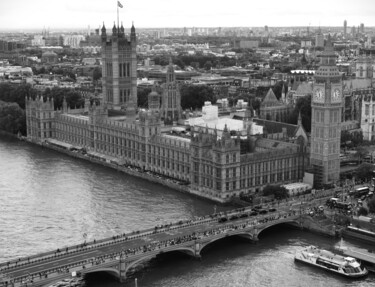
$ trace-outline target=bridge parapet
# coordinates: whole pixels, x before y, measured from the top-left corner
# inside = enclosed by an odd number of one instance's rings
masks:
[[[148,229],[137,234],[133,234],[129,237],[117,236],[111,238],[103,241],[99,241],[94,244],[90,244],[81,250],[67,250],[70,252],[62,252],[44,260],[43,257],[36,262],[31,262],[24,265],[20,265],[9,269],[23,270],[27,270],[29,265],[47,263],[50,267],[54,261],[62,261],[64,258],[81,257],[85,258],[72,263],[59,265],[59,268],[47,268],[42,272],[34,273],[24,272],[22,276],[16,276],[6,281],[12,280],[13,286],[17,287],[22,285],[24,281],[30,278],[34,281],[34,286],[40,286],[44,282],[50,282],[55,279],[70,277],[71,271],[77,271],[83,273],[102,271],[110,272],[124,279],[129,269],[144,261],[163,253],[174,251],[180,251],[199,258],[203,248],[213,242],[227,236],[242,235],[252,240],[256,241],[260,232],[273,225],[284,223],[292,223],[301,225],[305,213],[303,209],[277,212],[267,214],[254,217],[249,216],[250,208],[242,208],[234,211],[212,215],[195,221],[189,220],[182,223],[178,223],[161,228]],[[146,239],[161,234],[166,234],[174,230],[186,228],[192,233],[187,233],[182,237],[170,237],[165,241],[153,241]],[[128,249],[122,246],[128,246],[129,241],[142,239],[138,248]],[[231,217],[231,215],[237,215],[236,219],[231,219],[224,223],[219,223],[218,220],[221,216]],[[93,257],[88,253],[93,253],[100,249],[107,251],[99,257]],[[0,278],[0,286],[6,286],[4,280]],[[195,230],[202,230],[205,228],[203,232],[191,232]],[[249,213],[246,216],[242,217],[245,213]],[[6,273],[4,268],[1,272]]]
[[[58,250],[41,253],[34,255],[20,258],[6,262],[0,263],[0,271],[8,271],[15,268],[29,264],[43,261],[54,260],[59,257],[79,252],[86,252],[93,248],[115,244],[136,238],[149,236],[150,234],[159,233],[185,227],[194,224],[198,225],[217,221],[217,217],[225,214],[219,213],[197,218],[193,220],[181,220],[178,222],[168,224],[158,228],[151,228],[140,231],[136,231],[129,233],[125,233],[106,238],[100,240],[96,240],[66,247],[58,251]],[[339,189],[334,189],[322,192],[318,192],[312,196],[312,194],[300,196],[287,201],[279,203],[277,207],[281,208],[298,204],[302,201],[318,201],[322,202],[327,198],[334,196],[332,195]],[[252,207],[248,207],[226,212],[225,215],[229,216],[251,211]],[[275,201],[272,205],[276,205]]]

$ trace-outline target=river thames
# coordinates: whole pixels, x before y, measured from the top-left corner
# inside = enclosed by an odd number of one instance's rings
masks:
[[[156,225],[213,213],[215,204],[174,190],[120,173],[113,170],[80,160],[46,149],[0,135],[0,262],[83,242],[141,229],[150,228]],[[307,246],[314,245],[330,250],[339,243],[338,239],[333,239],[286,227],[281,225],[263,232],[258,243],[252,243],[235,238],[223,240],[209,246],[203,252],[201,261],[178,253],[166,254],[144,264],[141,269],[132,274],[128,282],[121,284],[103,272],[88,276],[85,280],[85,285],[89,287],[109,287],[134,286],[136,277],[139,287],[164,286],[195,286],[199,287],[228,286],[374,286],[375,276],[371,275],[364,279],[353,281],[301,264],[294,263],[294,253]],[[370,247],[358,242],[346,242],[346,245],[360,247],[366,249]],[[225,210],[230,208],[218,206],[217,211]]]

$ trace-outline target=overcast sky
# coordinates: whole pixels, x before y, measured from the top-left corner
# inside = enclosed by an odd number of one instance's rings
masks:
[[[124,27],[130,27],[133,20],[136,27],[201,27],[266,26],[341,26],[346,18],[349,28],[363,23],[367,26],[375,26],[375,0],[314,0],[310,1],[292,0],[232,0],[228,1],[212,0],[120,0],[124,7],[120,10],[120,21],[124,22]],[[96,28],[104,21],[107,27],[112,25],[116,18],[117,1],[113,0],[0,0],[0,30],[37,28],[50,27],[50,29],[63,28],[86,28],[89,24],[92,28]]]

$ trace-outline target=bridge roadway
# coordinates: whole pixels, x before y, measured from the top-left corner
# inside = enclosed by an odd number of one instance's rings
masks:
[[[118,277],[123,281],[126,277],[126,273],[130,268],[143,261],[148,260],[160,253],[179,250],[199,258],[201,250],[210,243],[226,236],[235,235],[241,235],[256,241],[259,233],[266,228],[265,224],[272,221],[272,225],[287,222],[293,222],[297,225],[302,223],[298,222],[304,214],[306,205],[319,205],[333,194],[329,193],[319,198],[309,199],[302,204],[296,201],[294,205],[290,202],[276,207],[278,211],[256,216],[250,216],[251,208],[241,208],[226,213],[227,219],[234,218],[225,222],[219,222],[219,218],[223,217],[224,213],[212,215],[201,218],[176,223],[162,228],[145,230],[141,232],[136,232],[114,236],[106,239],[85,244],[73,246],[57,251],[50,252],[7,262],[0,264],[0,286],[42,286],[62,279],[70,278],[73,271],[84,273],[106,271]]]

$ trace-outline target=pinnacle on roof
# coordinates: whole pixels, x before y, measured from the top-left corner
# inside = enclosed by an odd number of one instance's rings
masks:
[[[123,26],[123,22],[121,20],[121,25],[120,30],[122,34],[124,34],[125,30]]]
[[[299,110],[298,121],[297,125],[300,126],[302,126],[302,121],[301,110]]]
[[[330,34],[328,34],[327,42],[326,43],[326,47],[332,47],[332,43]]]
[[[115,22],[114,21],[114,25],[113,26],[112,31],[114,35],[117,34],[117,30]]]

